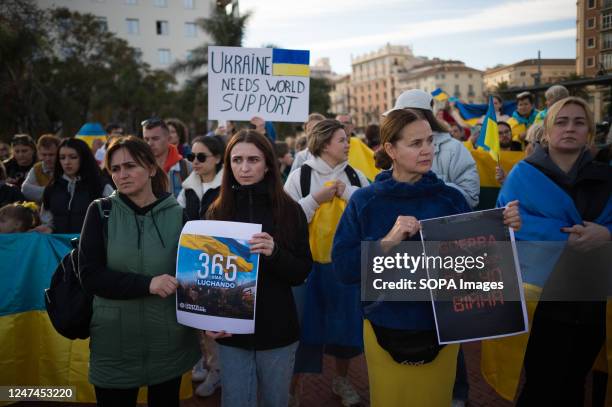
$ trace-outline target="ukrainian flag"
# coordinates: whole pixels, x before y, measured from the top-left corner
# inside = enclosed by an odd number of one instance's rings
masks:
[[[500,150],[498,126],[492,97],[489,97],[489,107],[484,120],[479,137],[477,140],[476,145],[481,147],[490,154],[493,159],[497,162],[499,162]]]
[[[439,101],[444,101],[448,99],[449,99],[449,95],[440,88],[438,88],[431,92],[432,97],[436,100]]]
[[[303,50],[298,50],[278,49],[274,48],[272,55],[272,72],[273,76],[303,76],[307,77],[310,76],[309,57],[309,51]]]

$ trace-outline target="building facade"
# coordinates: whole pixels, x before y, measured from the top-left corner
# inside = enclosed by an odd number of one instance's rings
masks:
[[[98,17],[101,24],[118,37],[124,39],[139,52],[142,61],[147,63],[154,69],[168,69],[174,61],[189,59],[191,50],[201,45],[207,41],[207,36],[196,24],[196,20],[211,15],[215,2],[207,0],[52,0],[37,0],[37,4],[42,8],[63,7],[81,13],[90,13]]]
[[[338,76],[330,81],[332,87],[329,95],[330,97],[330,112],[335,115],[349,113],[353,114],[356,112],[352,109],[351,96],[352,98],[351,89],[351,78],[349,74],[346,75]]]
[[[576,73],[576,59],[527,59],[514,64],[502,66],[486,70],[483,76],[484,85],[487,91],[493,91],[501,82],[506,82],[509,87],[524,87],[536,85],[536,81],[538,74],[540,77],[540,84],[555,83],[563,80],[571,75]]]
[[[414,56],[410,47],[387,44],[378,50],[351,59],[352,70],[350,79],[351,83],[347,106],[354,117],[355,124],[359,127],[364,128],[371,123],[379,123],[381,114],[393,106],[395,99],[400,76],[423,60]]]
[[[397,88],[396,97],[402,92],[409,89],[420,89],[429,93],[439,88],[446,92],[449,96],[453,96],[459,98],[463,101],[470,103],[482,103],[484,99],[483,72],[467,66],[462,61],[445,61],[436,59],[426,61],[420,65],[415,66],[402,77],[401,77]]]
[[[593,77],[599,74],[608,73],[612,72],[612,0],[577,0],[577,7],[576,69],[578,75],[589,77]]]

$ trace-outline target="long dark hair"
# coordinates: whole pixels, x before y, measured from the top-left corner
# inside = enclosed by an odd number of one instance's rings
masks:
[[[144,168],[150,169],[154,168],[157,170],[151,180],[152,184],[152,192],[157,197],[168,191],[168,186],[169,182],[165,172],[157,163],[154,155],[148,144],[143,140],[134,136],[128,136],[126,137],[116,137],[111,143],[105,155],[104,164],[105,169],[111,174],[111,162],[113,154],[121,148],[125,148],[136,162]]]
[[[61,141],[59,145],[52,179],[49,185],[55,184],[58,180],[62,178],[63,172],[59,158],[60,150],[65,147],[74,149],[77,153],[80,160],[79,169],[77,174],[81,179],[81,183],[89,188],[95,197],[101,197],[104,187],[104,182],[99,168],[92,152],[87,143],[82,140],[74,138],[68,138]]]
[[[274,224],[278,226],[276,233],[282,242],[287,242],[289,238],[288,230],[292,228],[301,209],[295,201],[285,193],[283,186],[274,148],[269,140],[264,136],[252,130],[242,130],[231,138],[226,148],[224,158],[224,171],[219,195],[209,208],[206,214],[206,219],[217,220],[233,220],[236,213],[236,204],[233,186],[238,185],[231,168],[231,153],[235,145],[239,143],[251,143],[264,154],[267,170],[262,181],[266,183],[268,195],[271,199]]]

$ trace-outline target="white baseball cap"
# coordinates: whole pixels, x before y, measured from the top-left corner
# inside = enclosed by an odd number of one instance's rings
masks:
[[[432,111],[431,103],[433,99],[430,94],[419,89],[412,89],[403,92],[397,99],[393,108],[383,114],[383,117],[387,115],[391,112],[395,110],[410,108],[415,108]]]

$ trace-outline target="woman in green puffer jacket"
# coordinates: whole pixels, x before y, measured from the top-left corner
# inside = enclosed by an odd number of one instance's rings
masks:
[[[147,144],[134,136],[115,140],[110,146],[105,157],[105,166],[117,187],[117,191],[108,198],[112,204],[105,232],[99,206],[94,202],[88,209],[82,232],[79,251],[79,271],[83,288],[94,296],[91,325],[89,380],[95,387],[98,406],[135,406],[139,387],[148,385],[148,406],[179,406],[179,392],[182,374],[190,370],[200,357],[196,330],[177,324],[175,308],[175,293],[178,283],[174,276],[177,246],[183,223],[183,211],[173,196],[167,192],[167,179],[162,169],[158,167],[152,152]]]

